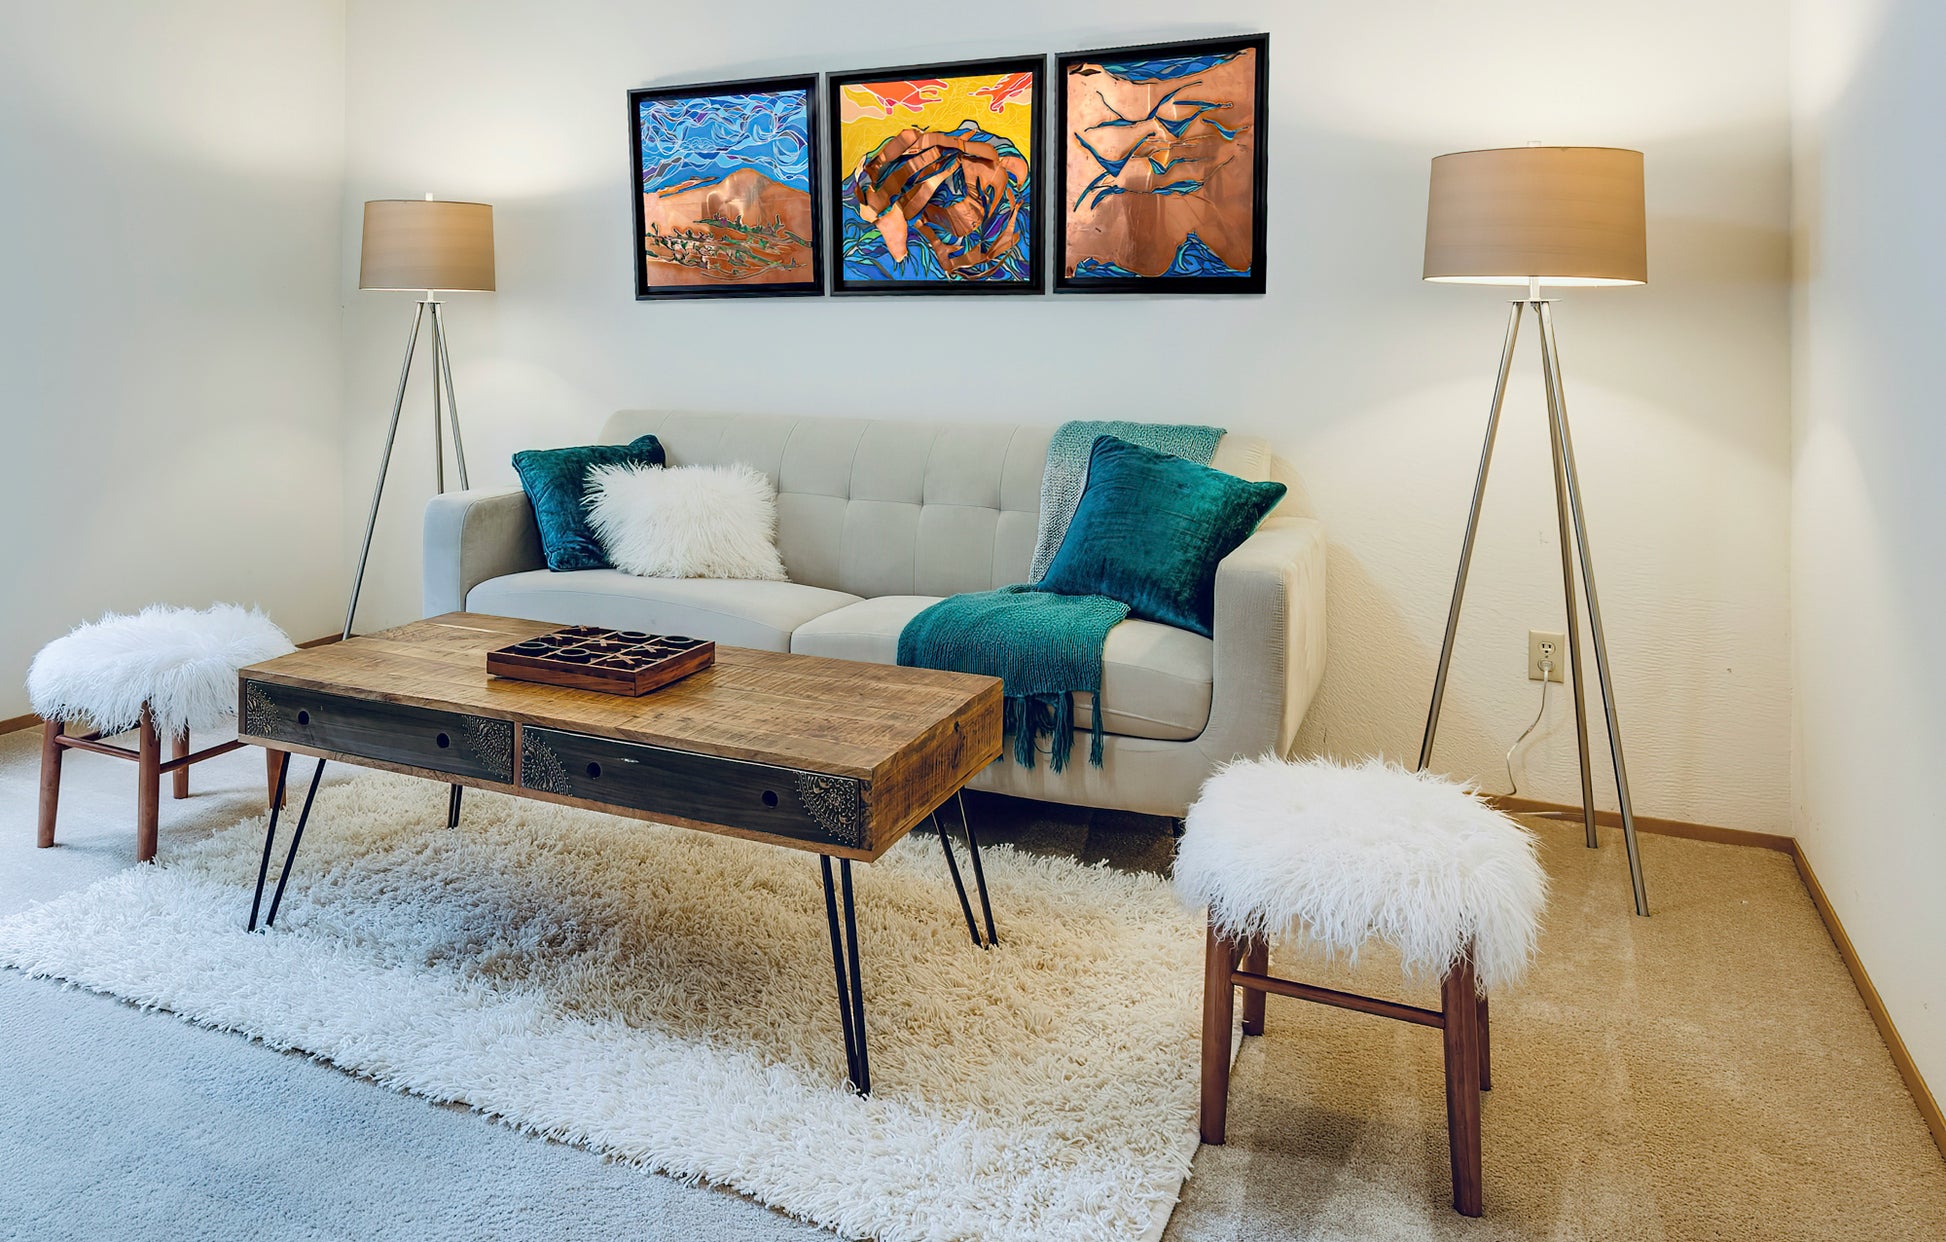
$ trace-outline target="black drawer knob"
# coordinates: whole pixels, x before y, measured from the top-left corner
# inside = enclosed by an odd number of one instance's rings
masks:
[[[778,804],[779,799],[775,791],[769,790],[765,790],[762,795],[762,800],[765,806],[769,808],[775,808]]]
[[[446,733],[442,732],[436,735],[435,741],[437,746],[442,749],[450,747],[450,738]]]
[[[601,774],[601,768],[598,762],[589,762],[586,766],[586,773],[589,778],[598,778]]]
[[[306,710],[299,710],[296,717],[297,723],[301,726],[308,726],[310,722],[310,713]]]

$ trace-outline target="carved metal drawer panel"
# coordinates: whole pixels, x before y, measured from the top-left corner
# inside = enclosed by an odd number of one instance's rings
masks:
[[[243,697],[243,732],[253,736],[298,744],[351,757],[373,759],[446,773],[512,784],[513,725],[506,721],[371,700],[355,699],[270,683],[247,681]]]
[[[527,788],[650,812],[816,842],[866,848],[865,814],[861,781],[532,726],[523,726],[520,784]]]

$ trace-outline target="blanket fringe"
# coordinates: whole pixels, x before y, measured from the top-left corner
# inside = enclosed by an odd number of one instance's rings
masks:
[[[1013,759],[1028,769],[1036,767],[1039,740],[1044,737],[1049,740],[1049,757],[1052,770],[1058,773],[1066,769],[1073,743],[1075,728],[1073,694],[1063,692],[1034,695],[1009,695],[1004,698],[1004,728],[1013,737]],[[1098,694],[1092,716],[1089,761],[1092,766],[1103,767],[1105,736]]]

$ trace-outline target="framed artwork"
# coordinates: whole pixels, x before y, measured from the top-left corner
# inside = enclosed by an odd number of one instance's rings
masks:
[[[1035,57],[909,67],[827,75],[827,101],[831,127],[834,270],[833,293],[1038,293],[1042,291],[1041,186],[1042,107],[1045,58]]]
[[[816,182],[818,130],[816,78],[814,74],[630,91],[631,177],[634,187],[633,267],[637,300],[692,297],[818,295],[823,293],[823,256]]]
[[[1265,289],[1267,34],[1062,54],[1057,58],[1060,210],[1055,287],[1057,292],[1170,293],[1262,293]]]

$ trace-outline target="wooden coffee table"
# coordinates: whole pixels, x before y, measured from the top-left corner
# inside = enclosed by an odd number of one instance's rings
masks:
[[[453,613],[248,666],[239,672],[239,739],[284,753],[247,928],[257,927],[291,752],[319,758],[264,923],[274,922],[327,759],[424,777],[450,785],[448,827],[458,826],[462,789],[469,786],[799,849],[819,855],[850,1082],[861,1094],[871,1091],[851,865],[875,860],[922,820],[938,828],[963,915],[975,944],[992,947],[994,926],[975,834],[958,794],[966,782],[1002,753],[1002,684],[994,678],[718,646],[714,666],[638,699],[491,677],[485,671],[486,652],[560,627],[551,624],[468,613]],[[955,802],[972,865],[983,919],[977,923],[939,810]]]

